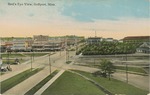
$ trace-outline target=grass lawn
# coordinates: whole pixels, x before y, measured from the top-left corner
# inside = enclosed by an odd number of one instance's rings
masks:
[[[137,71],[137,73],[141,73],[146,74],[148,73],[144,71],[144,68],[136,67],[129,67],[128,65],[128,69],[129,73],[132,72],[136,72],[134,73],[135,75]],[[79,64],[80,66],[84,66],[96,68],[100,68],[100,65],[96,65],[92,64],[84,65]],[[126,69],[126,67],[124,66],[115,66],[116,69],[125,71]]]
[[[38,57],[39,56],[43,56],[47,54],[50,54],[48,53],[24,53],[24,55],[29,56],[33,56]]]
[[[8,79],[1,82],[1,93],[3,93],[9,89],[13,87],[21,82],[25,80],[31,76],[35,74],[41,70],[43,69],[41,68],[36,69],[31,71],[31,69],[27,70],[12,77]]]
[[[9,63],[13,65],[15,63],[15,59],[9,59]],[[3,63],[6,64],[8,63],[8,60],[7,59],[3,59]],[[26,61],[28,60],[22,59],[23,60],[19,59],[19,62],[22,63]]]
[[[11,58],[22,57],[26,57],[24,55],[16,53],[17,54],[12,53],[14,54],[9,54],[9,57]],[[8,57],[8,56],[7,52],[6,54],[1,54],[2,58],[4,57]]]
[[[70,72],[67,72],[67,71],[63,73],[51,86],[42,93],[42,95],[105,95],[100,89],[90,82],[86,80],[80,76],[77,75]]]
[[[43,86],[52,78],[59,72],[57,70],[55,71],[44,79],[39,83],[27,92],[26,91],[25,95],[33,95]]]
[[[143,68],[133,67],[129,67],[128,65],[128,71],[130,71],[140,73],[147,74],[144,70]],[[126,67],[124,66],[115,66],[116,69],[122,70],[126,70]]]
[[[95,77],[90,73],[79,71],[75,71],[83,75],[85,75],[85,76],[94,80],[104,87],[105,88],[112,92],[113,93],[118,95],[122,94],[123,95],[147,95],[148,93],[149,92],[135,87],[131,85],[121,81],[115,79],[111,79],[111,80],[110,82],[108,78],[99,77]]]
[[[21,54],[17,53],[11,53],[10,55],[9,53],[9,57],[12,58],[22,57],[31,56],[32,55],[33,56],[34,55],[36,57],[41,56],[43,56],[50,53],[25,53]],[[4,57],[8,57],[8,55],[7,53],[5,54],[1,54],[2,58]]]

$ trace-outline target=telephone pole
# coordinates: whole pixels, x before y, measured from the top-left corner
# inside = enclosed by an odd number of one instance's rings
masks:
[[[51,58],[50,60],[51,53],[49,53],[49,71],[51,75]]]

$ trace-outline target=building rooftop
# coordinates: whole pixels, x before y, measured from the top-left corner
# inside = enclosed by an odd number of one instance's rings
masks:
[[[150,39],[150,36],[129,36],[127,37],[126,37],[122,40],[131,40],[144,39]]]

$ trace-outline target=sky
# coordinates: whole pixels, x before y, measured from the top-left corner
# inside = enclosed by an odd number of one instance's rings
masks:
[[[96,32],[96,36],[106,38],[112,38],[121,39],[127,36],[143,36],[150,35],[149,32],[150,23],[149,22],[149,8],[150,0],[1,0],[0,5],[0,37],[31,37],[34,35],[45,35],[54,36],[75,35],[89,37],[94,37],[95,35],[95,30]],[[38,3],[42,4],[44,3],[49,4],[47,3],[56,4],[53,6],[35,6],[34,3]],[[29,3],[33,5],[31,6],[25,6],[25,3]],[[8,5],[8,3],[16,3],[16,5]],[[19,7],[18,3],[24,5],[20,6]]]

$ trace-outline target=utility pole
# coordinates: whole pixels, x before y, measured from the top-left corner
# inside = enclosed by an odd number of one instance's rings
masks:
[[[34,60],[34,49],[32,52],[33,58],[33,62]]]
[[[7,54],[8,58],[7,59],[7,64],[11,63],[9,61],[9,50],[7,48]]]
[[[76,55],[77,53],[77,36],[75,39],[75,45]]]
[[[10,69],[10,60],[9,59],[10,55],[10,51],[7,47],[7,50],[8,56],[7,63],[9,66]]]
[[[61,57],[61,52],[62,42],[60,42],[60,55]]]
[[[61,55],[61,48],[60,50],[60,57]]]
[[[51,52],[49,55],[49,69],[51,75],[51,58],[50,60]]]
[[[32,53],[31,55],[31,72],[32,70]]]
[[[128,84],[128,64],[126,61],[126,81]],[[126,50],[125,54],[126,52],[125,59],[127,61],[127,50],[125,45],[125,52]]]
[[[69,50],[67,50],[68,54],[68,62],[69,60]]]
[[[126,62],[126,81],[128,84],[128,64]]]
[[[67,43],[67,36],[65,39],[65,44],[66,56],[66,64],[68,60],[68,56]]]

